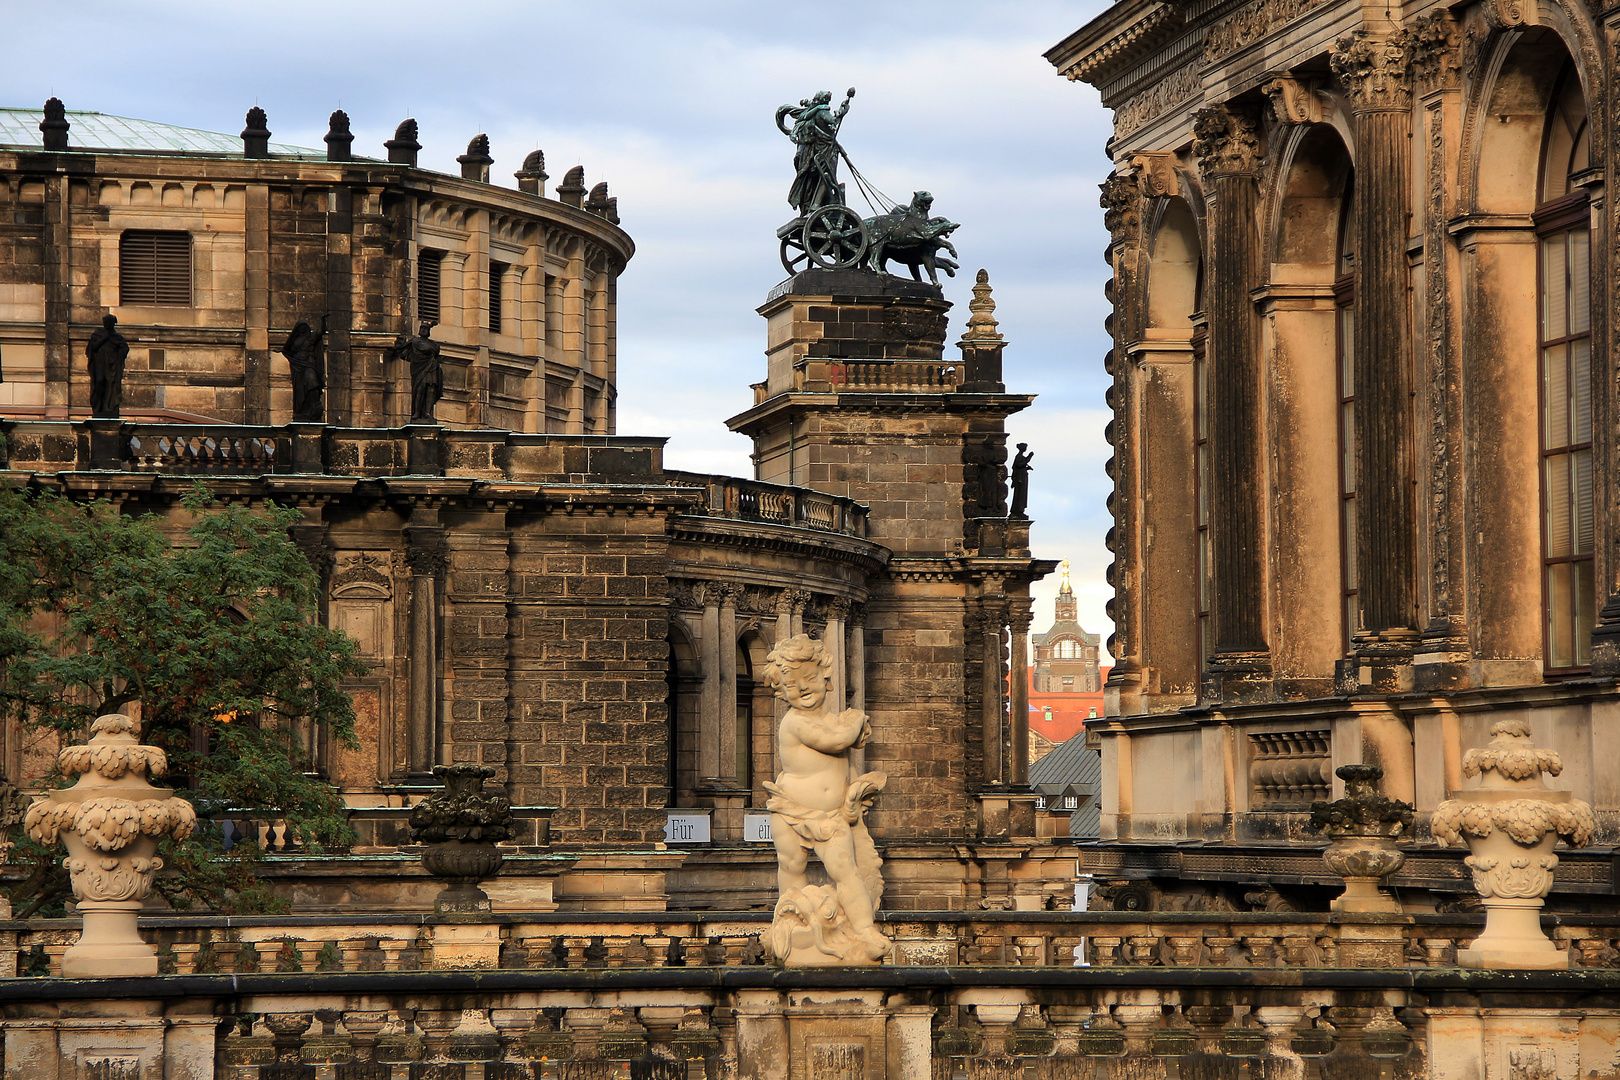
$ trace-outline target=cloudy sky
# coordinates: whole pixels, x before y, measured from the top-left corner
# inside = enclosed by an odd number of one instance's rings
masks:
[[[383,156],[382,143],[407,115],[420,121],[423,166],[452,172],[473,135],[490,135],[497,182],[508,185],[525,153],[542,147],[554,187],[570,165],[583,164],[588,185],[606,179],[639,250],[619,284],[619,432],[671,437],[667,460],[673,467],[751,476],[747,440],[726,430],[724,420],[752,404],[748,384],[763,377],[764,325],[754,310],[782,275],[773,230],[790,218],[791,145],[772,126],[774,108],[821,89],[858,91],[841,136],[852,161],[884,192],[901,202],[922,187],[935,193],[935,211],[957,221],[963,274],[947,284],[953,342],[963,327],[974,269],[988,269],[1005,337],[1008,389],[1038,393],[1034,407],[1010,420],[1011,434],[1036,450],[1030,504],[1036,555],[1072,559],[1083,624],[1106,635],[1104,423],[1104,235],[1097,197],[1110,121],[1090,88],[1060,79],[1041,54],[1107,5],[1100,0],[872,0],[794,5],[747,0],[466,3],[142,3],[78,0],[72,5],[9,3],[1,104],[36,105],[54,93],[72,110],[91,110],[235,134],[251,104],[266,109],[274,141],[320,148],[329,112],[341,106],[351,116],[357,154]],[[1049,620],[1056,576],[1040,591],[1036,627]]]

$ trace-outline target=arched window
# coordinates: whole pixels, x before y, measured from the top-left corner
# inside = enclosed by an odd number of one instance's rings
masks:
[[[1591,267],[1589,198],[1579,182],[1590,167],[1587,113],[1578,78],[1567,64],[1552,98],[1544,140],[1539,197],[1534,217],[1540,249],[1540,311],[1539,324],[1542,539],[1545,654],[1544,670],[1556,674],[1582,669],[1590,663],[1590,633],[1595,620],[1593,466],[1592,461]]]

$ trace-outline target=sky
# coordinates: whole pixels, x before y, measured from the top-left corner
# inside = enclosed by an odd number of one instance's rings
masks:
[[[1007,389],[1039,395],[1031,408],[1009,419],[1010,441],[1027,441],[1035,453],[1029,504],[1035,556],[1070,560],[1082,625],[1106,636],[1106,501],[1105,234],[1097,201],[1111,121],[1091,87],[1061,79],[1041,54],[1108,6],[1101,0],[826,0],[813,6],[720,0],[487,3],[153,3],[76,0],[71,6],[3,0],[9,55],[0,76],[0,105],[36,106],[54,94],[71,110],[88,110],[235,134],[251,105],[266,109],[273,141],[320,148],[332,109],[350,114],[356,155],[384,157],[382,144],[406,116],[419,120],[422,166],[452,172],[475,134],[490,136],[494,182],[515,188],[511,175],[531,149],[544,149],[553,189],[571,165],[584,165],[587,186],[606,180],[638,250],[618,284],[618,433],[669,436],[668,467],[751,477],[748,441],[723,422],[753,404],[749,384],[764,377],[764,323],[754,310],[783,275],[774,230],[789,219],[792,145],[773,126],[775,108],[822,90],[858,90],[840,137],[851,160],[882,192],[902,203],[918,188],[935,194],[934,211],[962,224],[953,237],[963,270],[944,282],[953,343],[964,327],[974,270],[988,270],[1004,337]],[[1048,626],[1057,574],[1036,587],[1035,630]]]

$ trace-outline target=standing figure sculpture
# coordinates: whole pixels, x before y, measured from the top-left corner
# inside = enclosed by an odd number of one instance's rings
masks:
[[[781,769],[775,781],[764,782],[778,862],[779,896],[768,938],[769,950],[778,961],[788,966],[871,965],[880,964],[892,944],[874,925],[874,914],[882,892],[881,861],[863,818],[866,809],[886,783],[886,775],[877,771],[850,777],[850,749],[863,746],[872,731],[866,714],[828,700],[828,679],[832,662],[821,642],[799,634],[777,645],[769,654],[765,678],[788,707],[778,731],[778,758]],[[814,851],[832,884],[809,885],[808,856]]]
[[[308,322],[299,320],[280,351],[287,359],[290,367],[293,395],[293,418],[295,422],[322,422],[324,418],[324,351],[323,344],[327,331],[328,315],[321,315],[321,329],[315,332]]]
[[[831,93],[824,90],[798,104],[778,107],[775,118],[778,129],[795,143],[795,177],[788,196],[789,203],[803,217],[826,205],[844,205],[844,190],[837,178],[838,160],[843,151],[836,136],[856,90],[850,88],[843,103],[835,111],[830,105]],[[791,128],[783,121],[789,117],[793,120]]]
[[[1011,475],[1012,498],[1009,516],[1016,519],[1027,519],[1027,507],[1029,475],[1032,469],[1033,452],[1028,450],[1028,443],[1016,443],[1017,452],[1012,462]]]
[[[423,320],[417,336],[399,336],[389,353],[390,357],[402,357],[409,361],[412,390],[412,405],[409,423],[437,424],[434,410],[443,393],[443,379],[440,360],[440,344],[429,339],[433,323]]]
[[[87,343],[86,351],[91,379],[91,418],[118,418],[120,414],[124,370],[129,351],[129,343],[116,329],[117,318],[108,313],[102,318],[103,326],[94,332]]]

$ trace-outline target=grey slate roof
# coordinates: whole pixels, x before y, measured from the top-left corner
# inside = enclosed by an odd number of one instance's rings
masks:
[[[68,135],[70,151],[162,155],[243,157],[242,139],[237,136],[93,112],[68,111],[65,116],[71,126]],[[38,128],[44,117],[43,108],[0,107],[0,148],[39,151],[43,149],[43,135]],[[326,151],[270,142],[269,149],[273,156],[325,161]]]
[[[1079,795],[1079,806],[1070,816],[1070,837],[1077,839],[1096,839],[1100,832],[1100,799],[1101,767],[1100,752],[1086,747],[1086,736],[1083,732],[1054,748],[1030,767],[1030,784],[1036,791],[1050,799],[1067,793]]]

